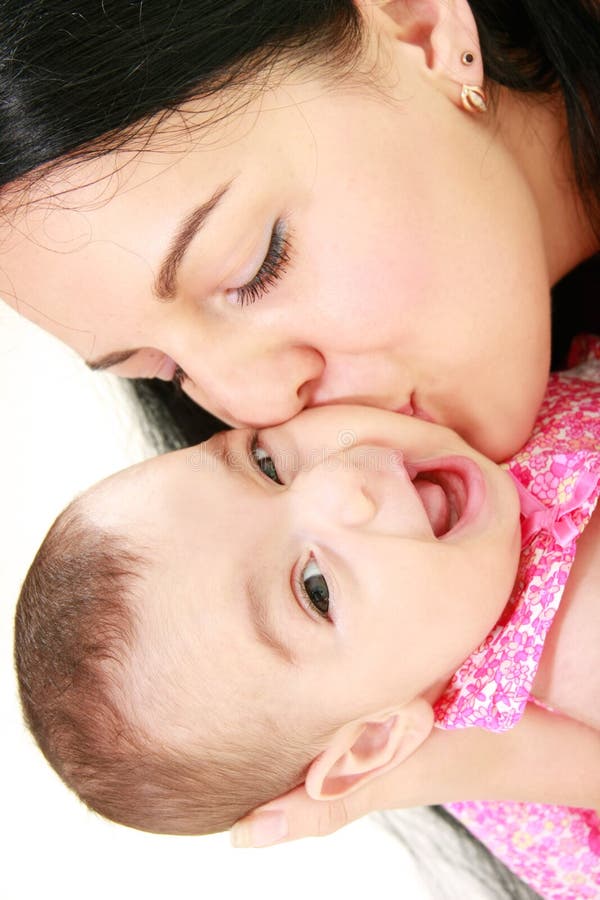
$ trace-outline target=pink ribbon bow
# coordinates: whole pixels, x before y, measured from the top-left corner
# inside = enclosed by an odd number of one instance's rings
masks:
[[[547,507],[525,487],[512,472],[510,472],[519,494],[521,510],[522,544],[524,548],[538,532],[544,530],[552,534],[555,539],[562,548],[566,547],[579,535],[579,529],[572,518],[571,513],[576,510],[591,496],[595,489],[600,475],[584,471],[575,485],[572,496],[566,501],[551,507]]]

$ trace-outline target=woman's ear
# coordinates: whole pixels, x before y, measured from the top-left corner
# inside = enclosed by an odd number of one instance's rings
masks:
[[[469,3],[465,0],[355,0],[366,18],[386,31],[390,36],[405,44],[411,45],[421,50],[427,67],[433,74],[444,76],[459,84],[466,82],[479,85],[483,83],[484,72],[477,28]]]
[[[401,763],[416,750],[430,734],[434,721],[432,706],[421,697],[398,709],[386,711],[344,726],[334,735],[329,745],[311,764],[305,780],[305,790],[311,798],[325,800],[341,797],[361,787],[367,782]]]

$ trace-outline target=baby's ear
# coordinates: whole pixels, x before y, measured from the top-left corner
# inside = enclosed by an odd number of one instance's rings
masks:
[[[434,717],[431,705],[421,697],[400,708],[365,718],[342,727],[332,738],[329,745],[311,764],[305,780],[305,790],[311,798],[322,800],[338,798],[360,788],[369,781],[401,763],[413,753],[429,735],[433,726]]]

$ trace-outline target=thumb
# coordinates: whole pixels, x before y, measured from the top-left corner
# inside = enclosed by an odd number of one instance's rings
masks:
[[[233,847],[261,847],[308,836],[321,836],[335,832],[350,822],[371,811],[368,785],[353,793],[334,800],[315,800],[309,797],[302,785],[258,808],[234,824],[230,834]]]

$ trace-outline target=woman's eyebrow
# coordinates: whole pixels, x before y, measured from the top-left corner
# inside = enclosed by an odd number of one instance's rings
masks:
[[[87,366],[93,371],[104,370],[120,364],[126,361],[139,351],[137,349],[131,349],[133,350],[117,351],[113,352],[95,360],[85,361]]]
[[[233,183],[234,178],[227,183],[218,188],[211,198],[191,212],[182,222],[171,242],[170,247],[162,263],[154,285],[154,293],[157,298],[162,300],[173,299],[175,292],[178,268],[190,243],[204,226],[208,218],[224,197]]]
[[[171,242],[170,247],[162,263],[153,287],[153,292],[156,298],[162,300],[173,299],[175,293],[178,268],[190,243],[193,239],[205,225],[210,215],[218,205],[233,184],[235,178],[218,188],[211,198],[191,212],[182,222]],[[96,360],[86,361],[87,366],[94,371],[107,369],[122,363],[126,361],[138,352],[140,348],[112,352]]]

